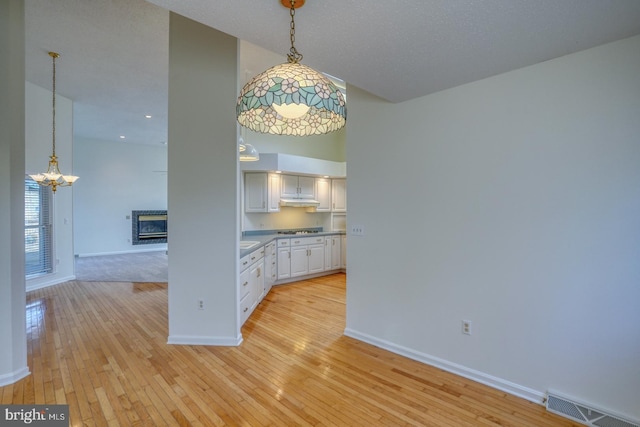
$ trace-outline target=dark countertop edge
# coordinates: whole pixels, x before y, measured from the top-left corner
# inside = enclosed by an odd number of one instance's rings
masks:
[[[307,237],[334,235],[345,235],[346,231],[319,231],[321,232],[295,235],[289,234],[277,234],[277,232],[271,232],[271,234],[247,235],[243,233],[242,240],[259,241],[260,243],[248,249],[240,249],[240,258],[241,258],[259,249],[272,241],[279,239],[285,239]]]

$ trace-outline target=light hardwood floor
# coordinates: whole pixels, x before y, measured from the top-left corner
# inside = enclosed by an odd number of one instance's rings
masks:
[[[227,425],[238,426],[405,426],[578,426],[546,411],[543,407],[344,336],[345,318],[345,274],[336,275],[275,287],[243,327],[244,342],[239,347],[167,346],[167,285],[162,283],[115,283],[75,281],[27,293],[28,362],[32,375],[14,384],[0,388],[0,403],[70,404],[71,426],[191,426]]]

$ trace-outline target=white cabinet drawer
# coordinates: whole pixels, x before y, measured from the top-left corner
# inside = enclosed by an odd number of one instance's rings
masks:
[[[313,244],[317,244],[319,243],[324,244],[325,239],[324,236],[317,236],[315,237],[292,238],[291,241],[291,246],[309,245]]]
[[[290,246],[290,239],[286,238],[288,239],[278,239],[278,247],[286,247]]]
[[[240,274],[240,299],[244,298],[249,292],[251,290],[250,281],[250,271],[251,270],[247,269]]]
[[[251,313],[251,311],[252,299],[250,295],[246,295],[240,302],[240,312],[241,324],[243,324],[247,319]]]
[[[251,254],[247,254],[249,255],[246,255],[240,259],[240,271],[242,271],[246,269],[250,266],[251,262]]]
[[[249,263],[252,264],[260,259],[264,257],[264,253],[265,251],[263,246],[262,248],[258,249],[250,254],[249,257]],[[242,269],[242,264],[241,267]]]

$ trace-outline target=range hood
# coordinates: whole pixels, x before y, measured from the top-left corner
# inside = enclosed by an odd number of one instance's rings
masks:
[[[280,199],[280,206],[289,207],[318,207],[320,203],[319,201],[312,199]]]

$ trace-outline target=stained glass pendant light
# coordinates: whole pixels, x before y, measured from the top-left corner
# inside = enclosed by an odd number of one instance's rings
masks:
[[[287,63],[277,65],[256,76],[244,86],[237,101],[236,112],[240,125],[257,132],[281,135],[306,136],[328,133],[342,128],[346,122],[346,103],[344,95],[333,82],[321,73],[299,63],[303,56],[295,49],[295,9],[303,5],[305,0],[281,0],[282,5],[290,8],[291,23],[290,30],[291,47]]]
[[[49,56],[52,57],[53,65],[52,104],[53,117],[52,126],[52,154],[49,161],[47,172],[30,176],[36,183],[42,186],[51,186],[53,192],[56,192],[57,187],[71,186],[79,177],[70,175],[63,175],[59,170],[56,152],[56,109],[56,60],[59,56],[59,54],[54,52],[49,52]]]

